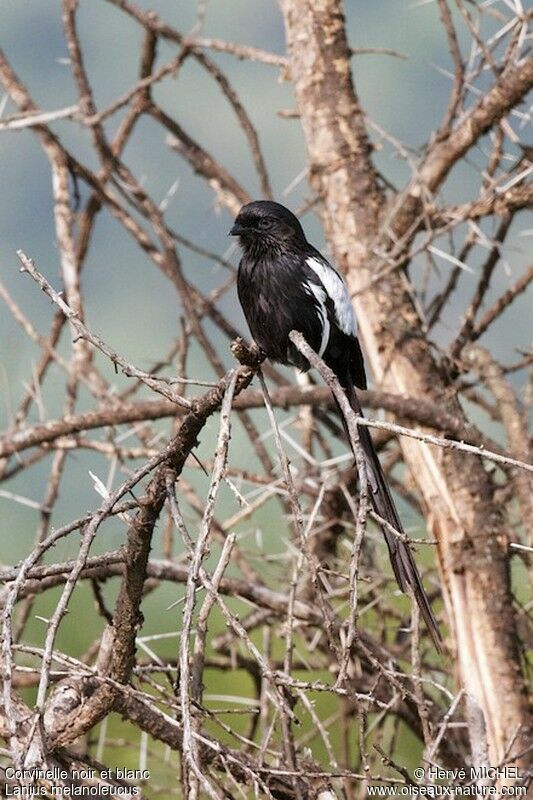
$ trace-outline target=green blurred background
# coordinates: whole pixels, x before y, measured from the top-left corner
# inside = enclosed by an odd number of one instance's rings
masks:
[[[388,47],[405,53],[407,60],[380,55],[359,55],[353,61],[356,84],[366,114],[391,134],[416,150],[425,142],[442,117],[452,82],[435,68],[451,69],[450,58],[435,3],[416,4],[402,0],[348,0],[346,6],[349,41],[353,47]],[[165,279],[105,210],[98,218],[82,279],[87,322],[107,343],[140,368],[147,369],[168,352],[179,331],[180,304]],[[31,130],[0,135],[0,274],[7,287],[41,334],[47,331],[54,311],[29,278],[19,274],[15,250],[22,248],[56,287],[59,283],[49,165]],[[215,206],[213,193],[165,143],[165,132],[146,119],[138,125],[123,158],[157,202],[164,198],[172,184],[180,182],[166,213],[169,224],[187,238],[238,263],[236,251],[228,251],[229,213]],[[305,145],[298,120],[283,119],[275,112],[295,106],[290,83],[280,81],[277,68],[211,53],[235,87],[259,132],[276,198],[295,209],[311,196],[304,180],[287,194],[286,190],[306,165]],[[57,0],[2,0],[0,27],[1,45],[39,107],[49,111],[77,102]],[[191,58],[176,79],[168,78],[154,89],[154,97],[256,197],[259,185],[242,131],[215,84]],[[80,0],[78,21],[85,61],[100,109],[136,83],[142,28],[104,0]],[[253,45],[278,53],[284,53],[283,23],[277,4],[268,0],[209,0],[202,34]],[[4,307],[0,309],[0,418],[6,428],[39,355]],[[78,452],[70,458],[52,522],[56,527],[100,505],[88,470],[107,481],[107,461],[91,452]],[[249,522],[237,528],[245,547],[259,556],[265,549],[273,559],[263,564],[274,583],[283,573],[288,530],[274,499]],[[180,587],[166,586],[151,594],[143,606],[145,635],[171,635],[149,645],[159,656],[175,656],[181,608],[163,611],[180,596]],[[0,496],[1,562],[14,563],[27,553],[35,536],[38,512]],[[78,589],[62,626],[58,646],[73,655],[82,654],[102,628],[85,588]],[[515,360],[516,348],[527,346],[531,319],[530,296],[524,294],[513,306],[512,321],[504,316],[482,341],[501,360]],[[526,263],[530,232],[522,215],[515,225],[489,293],[488,302],[514,281]],[[464,202],[476,195],[487,142],[482,142],[451,175],[442,195],[449,202]],[[444,320],[434,334],[438,346],[452,337],[477,282],[476,268],[485,253],[479,247]],[[221,284],[228,277],[221,267],[183,249],[184,273],[205,292]],[[153,0],[138,6],[153,9],[184,34],[196,21],[196,3],[191,0]],[[23,473],[2,487],[39,502],[45,490],[49,461]],[[53,124],[60,137],[89,167],[97,168],[87,132],[74,121]],[[391,183],[401,187],[410,175],[407,167],[386,144],[376,151],[376,163]],[[63,414],[64,376],[52,365],[43,400],[50,418]],[[243,673],[210,674],[209,695],[243,694]],[[94,552],[115,548],[123,542],[124,526],[115,520],[103,526]],[[138,766],[137,748],[106,749],[102,757],[119,766]],[[237,425],[230,461],[244,467],[255,465]],[[57,560],[76,555],[78,538],[72,535],[59,543],[49,558]],[[149,758],[148,768],[158,775],[146,794],[174,774],[174,756],[165,768]],[[246,330],[233,290],[224,297],[221,306],[245,333]],[[213,379],[213,372],[196,350],[188,368],[195,378]],[[198,455],[210,459],[218,420],[213,418],[203,435]],[[308,213],[304,222],[310,238],[318,247],[325,247],[318,217]],[[399,761],[413,766],[421,749],[406,735]],[[26,640],[42,645],[46,626],[35,617],[30,624]],[[235,498],[224,488],[218,508],[222,517],[237,510]],[[50,591],[35,608],[45,618],[52,612],[59,593]],[[98,355],[97,362],[109,381],[121,388],[126,384]],[[208,480],[191,467],[186,477],[205,495]],[[161,43],[156,64],[161,65],[176,53],[175,47]],[[431,277],[434,290],[446,280],[450,265],[441,261],[441,274]],[[112,735],[129,737],[132,731],[115,720]],[[122,117],[122,111],[105,123],[111,137]],[[105,595],[111,608],[117,584],[109,581]],[[421,524],[402,506],[406,522],[419,529]],[[78,410],[91,407],[92,400],[81,392]],[[317,705],[327,717],[329,698],[322,696]],[[68,355],[70,342],[65,332],[59,350]],[[322,746],[315,740],[312,752],[323,758]],[[168,432],[169,422],[156,423],[155,429]],[[253,413],[259,425],[266,425],[261,411]],[[513,379],[518,387],[525,378],[520,372]],[[232,717],[230,722],[243,732],[246,728]],[[8,101],[3,114],[16,113]],[[490,234],[494,227],[489,221],[483,229]],[[80,183],[82,201],[89,195]],[[449,241],[437,244],[447,251]],[[34,408],[30,420],[39,419]],[[190,513],[191,531],[196,518]]]

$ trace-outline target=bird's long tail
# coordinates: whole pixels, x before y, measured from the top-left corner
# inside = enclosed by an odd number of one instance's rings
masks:
[[[415,562],[409,546],[384,526],[380,526],[388,547],[392,567],[399,586],[404,593],[413,594],[437,650],[442,653],[442,640],[437,623]],[[368,472],[368,493],[374,511],[400,534],[404,534],[404,530],[392,497],[368,428],[358,424],[359,439]],[[351,381],[346,381],[344,386],[351,408],[357,416],[364,416],[355,390]],[[341,415],[346,430],[346,423],[341,411]]]

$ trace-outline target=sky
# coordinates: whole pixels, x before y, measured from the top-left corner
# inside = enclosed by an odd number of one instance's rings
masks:
[[[435,2],[406,2],[402,0],[346,1],[348,39],[353,48],[391,48],[403,56],[357,55],[352,59],[355,84],[370,126],[374,122],[416,154],[440,120],[450,92],[450,57]],[[127,359],[145,370],[167,352],[179,331],[180,307],[166,280],[112,218],[105,212],[99,216],[82,279],[88,325]],[[19,269],[16,250],[22,248],[56,287],[59,281],[49,165],[32,131],[0,134],[0,277],[40,333],[46,333],[54,312],[49,302]],[[123,158],[158,202],[168,197],[168,223],[189,239],[238,263],[227,237],[232,217],[217,205],[213,193],[165,143],[165,133],[149,120],[140,122]],[[276,67],[238,60],[231,55],[216,53],[211,56],[226,73],[257,128],[277,199],[295,210],[311,195],[302,174],[306,161],[305,144],[298,120],[285,118],[277,112],[296,107],[291,87]],[[77,102],[76,88],[70,73],[59,0],[3,0],[0,38],[4,51],[40,108],[53,111]],[[190,58],[177,79],[169,78],[154,90],[155,99],[195,138],[238,178],[252,196],[258,196],[259,185],[241,128],[211,78]],[[78,22],[86,66],[94,89],[97,108],[103,108],[136,83],[142,29],[106,0],[80,0]],[[249,44],[280,54],[284,52],[283,22],[277,4],[271,0],[208,0],[201,35]],[[4,307],[0,311],[0,418],[5,426],[32,374],[38,353]],[[531,296],[523,296],[513,308],[512,317],[503,317],[482,342],[499,357],[514,361],[517,347],[527,346],[530,336]],[[98,502],[88,472],[96,466],[90,457],[81,457],[69,476],[57,510],[59,522]],[[489,301],[514,281],[527,262],[531,222],[521,217],[494,277]],[[443,323],[435,333],[437,347],[451,338],[460,324],[461,315],[476,286],[480,252],[475,254]],[[442,197],[451,202],[466,202],[478,186],[483,143],[451,175]],[[152,0],[138,5],[153,9],[184,34],[196,25],[196,3],[185,0]],[[76,121],[58,121],[52,127],[66,145],[90,168],[98,167],[86,130]],[[206,291],[219,285],[228,277],[223,269],[184,249],[182,253],[184,273]],[[28,536],[32,535],[36,513],[0,498],[0,514],[19,536],[12,537],[14,550],[23,552]],[[374,134],[376,163],[390,182],[401,188],[408,179],[409,168]],[[46,469],[36,468],[10,483],[10,489],[39,501],[45,486]],[[62,414],[64,379],[53,367],[43,402],[49,415]],[[220,303],[244,334],[246,327],[233,290]],[[318,217],[309,213],[303,222],[309,237],[318,247],[326,247]],[[175,46],[167,43],[159,47],[157,65],[163,64],[176,53]],[[209,379],[214,376],[205,361],[198,357],[194,365],[196,377]],[[433,286],[446,279],[451,264],[443,258]],[[105,123],[111,137],[122,116],[122,111]],[[106,363],[99,361],[108,379],[123,385]],[[13,103],[6,101],[3,115],[15,113]],[[67,355],[69,340],[64,335],[60,350]],[[467,53],[467,37],[462,30],[459,40]],[[80,407],[91,402],[82,392]],[[80,185],[82,200],[88,192]]]
[[[371,130],[374,123],[402,142],[414,158],[440,121],[449,96],[451,62],[436,3],[407,0],[346,0],[348,38],[353,48],[390,48],[402,55],[356,55],[353,60],[354,81]],[[169,284],[108,213],[100,213],[81,279],[88,325],[114,349],[143,370],[167,354],[180,329],[181,308]],[[16,251],[22,247],[56,288],[60,283],[49,165],[33,132],[0,134],[0,278],[38,331],[46,335],[55,310],[26,274],[20,274]],[[229,212],[218,206],[213,193],[165,143],[165,133],[149,120],[142,120],[124,154],[125,162],[157,201],[168,200],[167,222],[184,236],[237,263],[237,254],[226,236],[232,222]],[[240,60],[217,52],[211,56],[229,77],[258,131],[277,200],[295,210],[311,197],[303,172],[306,162],[305,143],[298,120],[282,117],[278,112],[296,107],[292,90],[278,68]],[[2,0],[0,42],[8,58],[41,110],[58,110],[78,102],[61,25],[61,8],[59,0]],[[252,196],[259,196],[259,185],[241,128],[211,78],[190,58],[177,79],[169,78],[153,91],[156,99],[181,125],[237,177]],[[86,66],[94,90],[97,107],[101,110],[136,83],[142,30],[107,0],[80,0],[78,20]],[[280,54],[284,52],[283,21],[274,0],[208,0],[201,35],[249,44]],[[9,423],[40,355],[5,308],[0,305],[0,428]],[[108,480],[108,465],[92,453],[78,453],[70,458],[52,522],[57,526],[100,504],[92,475]],[[39,520],[36,510],[0,494],[1,561],[14,562],[28,552]],[[522,297],[481,342],[502,360],[516,360],[516,348],[528,346],[531,336],[531,294]],[[533,223],[521,214],[497,269],[487,303],[512,284],[528,262]],[[76,592],[60,632],[59,646],[73,653],[82,652],[99,631],[98,621],[87,618],[87,594]],[[253,518],[257,528],[241,531],[248,543],[282,558],[286,548],[284,523],[275,499]],[[461,316],[477,284],[482,250],[474,254],[444,321],[435,331],[435,347],[444,346],[461,324]],[[441,197],[450,203],[466,202],[477,189],[485,142],[481,143],[451,175]],[[196,3],[191,0],[138,0],[143,9],[151,8],[185,34],[196,24]],[[180,248],[185,275],[206,291],[222,284],[228,276],[220,266]],[[64,143],[90,168],[98,168],[87,131],[77,121],[58,121],[52,127]],[[177,618],[160,612],[175,600],[176,587],[164,588],[164,601],[157,592],[145,602],[146,633],[165,633],[177,626]],[[410,176],[406,164],[373,132],[376,165],[393,185],[401,188]],[[45,490],[49,463],[27,470],[4,487],[38,504]],[[65,377],[53,366],[42,401],[43,412],[52,417],[62,415]],[[224,296],[221,307],[243,333],[247,332],[234,289]],[[123,542],[123,527],[111,521],[95,547],[112,550]],[[326,248],[319,218],[311,212],[303,221],[308,237],[317,247]],[[60,559],[75,556],[80,540],[71,536],[58,545],[50,557]],[[199,454],[210,458],[218,421],[213,419],[203,434]],[[213,379],[213,372],[195,350],[190,367],[196,378]],[[245,438],[238,433],[234,441],[236,464],[249,464]],[[121,388],[127,383],[99,356],[97,361],[107,379]],[[439,274],[430,279],[434,289],[448,278],[450,262],[441,257]],[[28,637],[42,644],[45,625],[32,617]],[[175,56],[176,46],[166,43],[159,47],[157,66]],[[50,613],[58,596],[49,592],[38,608],[42,618]],[[105,123],[110,138],[122,117],[122,111]],[[224,488],[221,508],[232,509],[236,499]],[[187,478],[206,489],[207,479],[191,470]],[[93,400],[81,391],[78,409],[93,407]],[[0,92],[4,116],[17,110]],[[67,356],[71,345],[66,333],[58,349]],[[407,527],[417,522],[401,504]],[[467,54],[467,36],[460,28],[460,43]],[[32,423],[40,418],[37,404],[29,417]],[[413,269],[414,281],[420,278],[421,262]],[[524,380],[523,372],[512,379],[519,388]],[[105,594],[111,604],[114,588],[108,586]],[[168,422],[155,427],[168,434]],[[85,187],[80,184],[81,199],[88,197]],[[268,575],[279,567],[265,565]],[[447,253],[447,240],[438,244]]]

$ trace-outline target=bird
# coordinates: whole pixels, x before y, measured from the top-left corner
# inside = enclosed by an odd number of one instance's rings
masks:
[[[359,416],[363,416],[356,389],[367,389],[367,381],[362,350],[358,339],[356,318],[349,293],[342,275],[307,239],[300,222],[290,210],[275,201],[258,200],[243,205],[228,235],[237,237],[242,252],[237,275],[237,294],[253,339],[264,356],[274,362],[293,366],[304,372],[311,366],[289,337],[292,330],[300,332],[310,346],[334,373],[345,393],[352,409]],[[441,634],[409,545],[385,526],[381,525],[396,581],[403,592],[414,596],[437,651],[442,652]],[[403,536],[404,530],[367,426],[358,425],[358,436],[368,480],[367,484],[371,504],[376,514]],[[347,425],[341,413],[345,430]]]

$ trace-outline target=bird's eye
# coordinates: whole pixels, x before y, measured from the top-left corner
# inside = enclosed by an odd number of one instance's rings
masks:
[[[271,228],[273,224],[273,222],[272,218],[267,217],[263,217],[258,221],[258,225],[261,230],[267,230]]]

